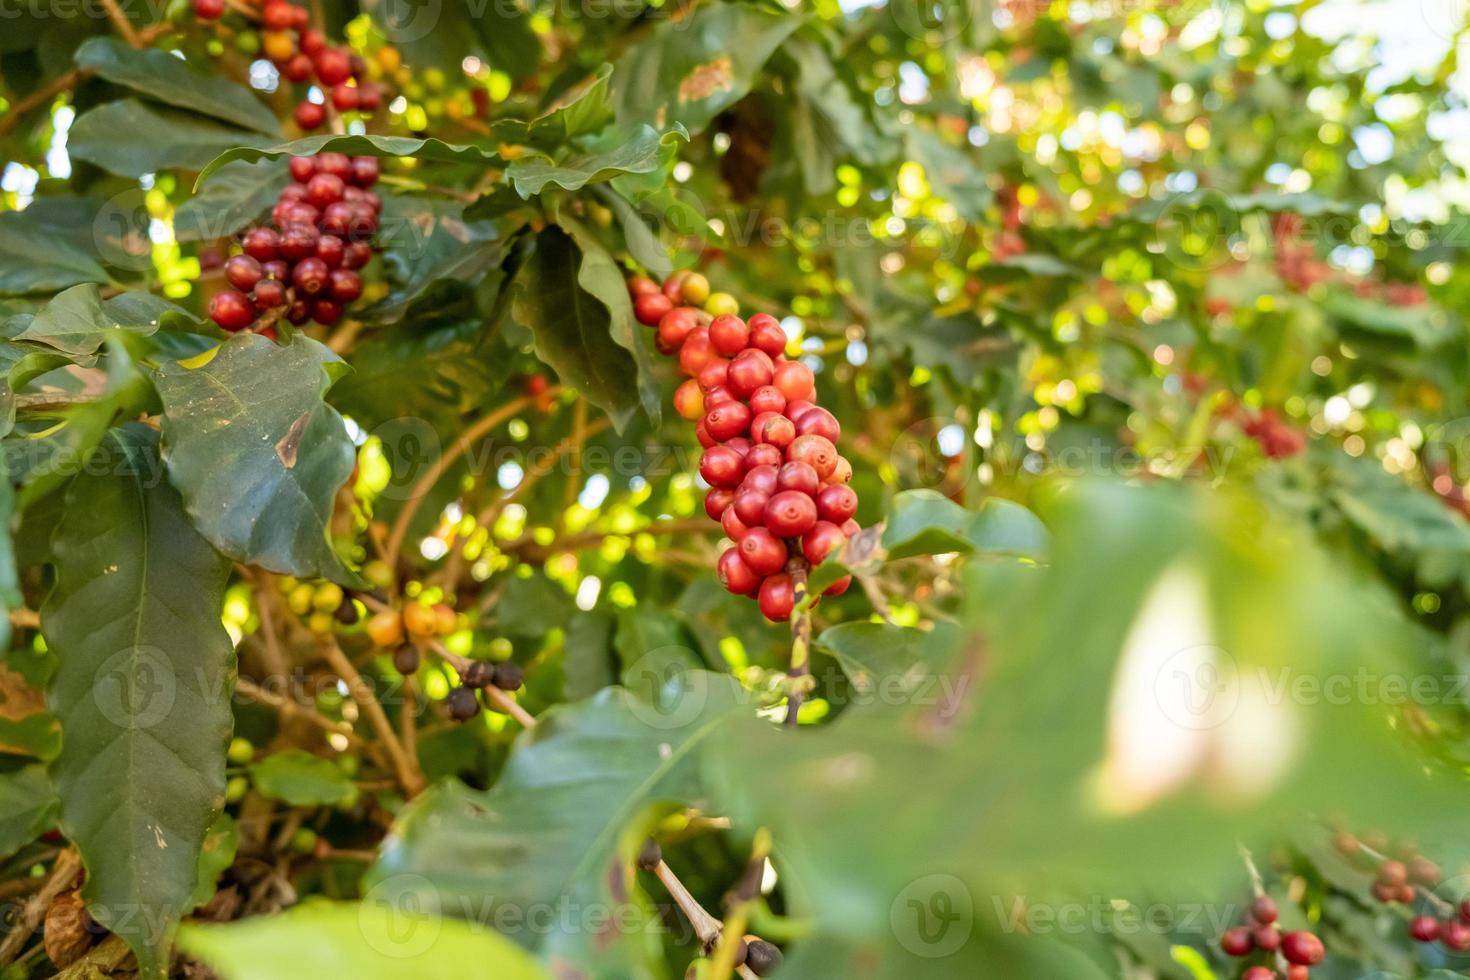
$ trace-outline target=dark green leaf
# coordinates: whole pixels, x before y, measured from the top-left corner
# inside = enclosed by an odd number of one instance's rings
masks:
[[[233,864],[238,848],[240,837],[238,824],[228,813],[222,811],[218,815],[206,835],[200,851],[198,866],[198,879],[191,903],[193,909],[203,905],[215,894],[220,876]]]
[[[662,134],[652,127],[642,124],[629,133],[614,131],[605,142],[607,149],[573,155],[559,161],[537,155],[528,155],[514,161],[506,168],[506,176],[523,198],[529,198],[542,192],[548,184],[554,184],[568,190],[577,190],[590,183],[606,181],[625,173],[646,174],[660,169],[664,158],[664,146],[686,136],[682,129]]]
[[[412,304],[440,283],[451,282],[469,287],[502,261],[504,250],[498,223],[493,220],[466,221],[464,203],[437,199],[390,195],[385,198],[380,243],[383,248],[383,260],[394,283],[391,291],[381,302],[361,312],[369,322],[391,322],[403,316]]]
[[[203,839],[223,801],[225,748],[233,724],[228,693],[234,670],[233,646],[221,623],[223,592],[230,566],[190,525],[176,491],[161,476],[155,432],[132,424],[107,434],[102,459],[79,474],[68,487],[64,514],[55,531],[56,583],[42,610],[42,631],[60,663],[49,692],[50,706],[63,725],[63,749],[52,765],[64,832],[80,851],[88,870],[83,895],[94,918],[129,941],[145,975],[161,974],[168,929],[191,905]]]
[[[279,134],[279,125],[273,112],[247,89],[214,73],[197,71],[183,60],[166,51],[150,48],[135,49],[117,37],[95,37],[87,40],[76,50],[75,59],[78,68],[92,72],[111,82],[131,88],[161,102],[272,135]]]
[[[7,858],[24,845],[34,840],[50,826],[54,819],[58,803],[56,795],[44,765],[33,764],[0,775],[0,858]]]
[[[882,544],[890,560],[911,556],[959,551],[973,551],[1014,555],[1036,559],[1044,558],[1047,546],[1047,533],[1039,520],[1024,507],[999,498],[989,498],[978,511],[969,511],[933,490],[912,490],[895,495],[882,538]]]
[[[112,280],[92,254],[78,245],[63,239],[35,219],[29,211],[0,214],[0,295],[23,295],[56,291],[81,283],[106,283]]]
[[[638,820],[659,804],[697,800],[703,792],[697,759],[707,746],[722,739],[730,717],[744,709],[738,684],[726,677],[693,671],[665,690],[658,704],[642,702],[620,688],[609,688],[586,702],[550,709],[536,729],[522,735],[494,789],[480,794],[453,782],[428,791],[403,811],[369,879],[370,894],[389,902],[415,902],[426,911],[506,923],[503,932],[551,957],[603,976],[640,975],[628,962],[641,944],[641,912],[626,899]],[[547,929],[533,928],[526,916],[495,917],[512,911],[561,906],[613,912],[597,926],[553,920]]]
[[[250,774],[254,786],[263,796],[295,806],[326,806],[351,805],[358,796],[356,784],[333,762],[296,748],[272,753],[250,767]]]
[[[584,257],[574,240],[560,228],[551,225],[538,234],[512,285],[512,317],[532,332],[538,357],[557,371],[563,382],[575,388],[610,416],[618,430],[625,426],[638,406],[637,365],[630,353],[613,337],[614,317],[605,303],[583,285]],[[594,282],[601,278],[595,265],[587,272]]]
[[[494,152],[475,146],[449,144],[437,139],[373,135],[343,135],[323,134],[276,144],[253,142],[248,145],[240,144],[207,162],[200,173],[196,186],[229,162],[240,160],[251,162],[288,156],[310,156],[325,152],[384,157],[409,157],[422,160],[487,164],[498,162],[499,158]]]
[[[134,177],[169,169],[198,170],[227,150],[271,142],[270,138],[247,130],[230,127],[209,118],[129,98],[104,104],[80,115],[72,127],[68,141],[68,150],[72,157],[89,162],[119,176]]]
[[[662,129],[681,123],[690,133],[700,133],[718,113],[737,102],[749,91],[758,72],[780,43],[803,22],[800,16],[744,4],[702,5],[686,18],[663,20],[648,38],[630,48],[616,64],[611,87],[620,125],[648,124]]]
[[[220,168],[194,195],[180,205],[174,216],[175,237],[182,242],[208,240],[230,236],[243,229],[271,209],[290,180],[286,167],[273,159],[252,163],[237,161]]]
[[[194,361],[165,363],[157,371],[156,384],[164,405],[162,432],[170,477],[183,496],[188,512],[206,538],[230,557],[286,574],[356,581],[330,546],[328,526],[336,494],[352,472],[355,452],[340,415],[322,400],[342,366],[340,360],[322,345],[298,333],[289,344],[279,345],[255,334],[241,334]]]
[[[166,317],[176,317],[187,322],[197,322],[190,314],[175,305],[146,293],[129,293],[103,300],[97,285],[88,283],[72,287],[59,294],[36,314],[13,317],[5,323],[4,333],[13,339],[44,344],[72,355],[88,355],[96,353],[103,345],[107,331],[117,329],[146,336],[158,330]]]
[[[207,963],[223,980],[321,980],[325,977],[356,977],[377,980],[420,980],[425,977],[454,977],[458,980],[548,980],[547,976],[528,955],[490,929],[426,916],[370,898],[362,904],[313,901],[276,915],[254,917],[224,926],[190,925],[180,931],[179,947]]]

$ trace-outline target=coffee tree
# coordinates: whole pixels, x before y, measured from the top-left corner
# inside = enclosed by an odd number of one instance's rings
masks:
[[[938,977],[1312,978],[1453,976],[1470,967],[1470,849],[1465,840],[1470,589],[1465,302],[1459,30],[1439,4],[1397,3],[1382,45],[1348,4],[673,0],[645,3],[45,0],[0,11],[0,463],[0,640],[0,966],[8,977]]]

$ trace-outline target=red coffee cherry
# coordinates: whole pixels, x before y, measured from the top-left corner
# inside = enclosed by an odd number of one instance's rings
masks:
[[[350,59],[347,53],[339,49],[328,48],[315,56],[315,63],[318,79],[327,86],[332,86],[346,81],[351,77],[352,71]]]
[[[740,436],[749,430],[751,419],[751,412],[745,404],[734,400],[718,405],[710,410],[705,417],[706,430],[717,440],[722,442]]]
[[[296,156],[289,159],[288,168],[293,179],[300,184],[305,184],[315,175],[317,167],[315,158],[307,156]]]
[[[282,31],[291,29],[294,23],[294,15],[291,3],[283,2],[269,2],[263,7],[261,15],[263,26],[269,30]]]
[[[1433,916],[1417,916],[1412,920],[1409,931],[1411,937],[1417,942],[1426,943],[1433,942],[1439,938],[1440,932],[1440,923]]]
[[[741,558],[750,569],[757,574],[764,576],[775,574],[785,567],[788,557],[787,546],[765,527],[751,526],[749,530],[738,543]]]
[[[688,379],[680,384],[674,394],[674,406],[677,413],[686,420],[697,421],[703,419],[705,412],[705,398],[696,380]]]
[[[330,271],[324,261],[313,256],[304,259],[296,264],[292,271],[292,282],[295,287],[308,295],[313,295],[321,292],[327,287]]]
[[[1271,969],[1261,966],[1251,966],[1241,975],[1241,980],[1277,980],[1276,975]]]
[[[1307,966],[1312,966],[1321,962],[1325,955],[1325,949],[1321,940],[1314,934],[1303,931],[1293,931],[1282,936],[1281,951],[1289,963]]]
[[[780,448],[769,444],[758,444],[753,446],[751,450],[746,456],[744,461],[748,472],[758,466],[770,466],[777,469],[784,461],[784,454]]]
[[[700,464],[700,475],[713,487],[735,488],[743,477],[743,468],[740,455],[734,450],[725,446],[715,445],[705,451]]]
[[[253,293],[253,297],[257,310],[263,310],[278,307],[284,304],[286,296],[285,286],[280,282],[273,279],[262,279],[256,283]]]
[[[832,474],[836,468],[838,456],[836,449],[831,441],[819,435],[806,435],[798,437],[792,442],[787,451],[788,460],[808,463],[817,473],[820,478],[824,479]]]
[[[1278,917],[1278,911],[1275,901],[1268,896],[1260,896],[1253,901],[1250,908],[1250,916],[1256,922],[1263,925],[1268,925],[1275,922]]]
[[[787,343],[787,338],[778,321],[768,314],[757,313],[747,321],[750,333],[749,344],[765,353],[771,358],[775,358],[783,354]]]
[[[281,66],[282,74],[290,81],[299,84],[309,81],[314,71],[314,66],[310,57],[305,54],[299,52],[294,55]]]
[[[313,176],[307,184],[306,200],[315,207],[322,209],[342,199],[345,183],[341,178],[332,174],[320,173]]]
[[[242,291],[251,291],[264,274],[260,261],[249,255],[243,254],[231,257],[225,264],[225,276],[231,285]]]
[[[819,564],[831,553],[842,548],[845,544],[847,539],[838,526],[826,521],[818,521],[802,536],[802,551],[807,560],[814,565]]]
[[[822,481],[826,484],[835,485],[848,483],[852,479],[853,473],[851,463],[844,457],[839,454],[833,471]]]
[[[743,523],[753,528],[762,525],[764,521],[765,508],[771,495],[754,489],[739,490],[731,507]]]
[[[824,596],[838,596],[846,592],[852,583],[853,576],[849,575],[843,577],[823,591]]]
[[[359,298],[362,292],[362,283],[360,277],[354,272],[343,269],[333,269],[329,275],[329,293],[332,300],[344,304],[352,302]]]
[[[355,270],[365,266],[372,258],[372,247],[365,242],[358,241],[345,243],[342,263],[344,268]]]
[[[815,503],[809,495],[796,491],[781,491],[771,497],[767,502],[764,513],[765,526],[774,534],[780,537],[800,537],[815,525],[817,518]]]
[[[1447,949],[1458,952],[1470,951],[1470,924],[1456,919],[1440,923],[1440,939]]]
[[[783,413],[786,406],[786,399],[774,385],[766,385],[754,390],[749,397],[749,403],[753,413],[758,414],[766,412]]]
[[[281,236],[279,248],[280,254],[288,260],[295,262],[300,261],[314,255],[319,238],[319,232],[309,225],[294,224],[285,228]]]
[[[760,587],[759,596],[759,606],[764,616],[773,622],[783,622],[789,620],[793,610],[795,601],[794,584],[790,574],[778,574],[767,577]]]
[[[783,413],[794,422],[799,420],[805,413],[816,406],[812,402],[805,400],[796,400],[788,403]]]
[[[660,294],[639,295],[635,300],[634,305],[635,318],[641,323],[650,326],[656,326],[662,317],[672,309],[672,301]]]
[[[742,472],[744,472],[744,458],[753,447],[751,441],[743,436],[736,436],[725,441],[725,445],[739,453],[742,459]]]
[[[1222,951],[1231,956],[1239,957],[1248,955],[1254,948],[1250,928],[1242,926],[1227,929],[1220,941]]]
[[[332,325],[339,321],[343,315],[344,311],[342,304],[330,299],[317,299],[312,303],[311,312],[311,318],[322,325]]]
[[[679,352],[679,368],[687,375],[697,377],[703,368],[718,357],[709,339],[707,328],[699,327],[689,333]]]
[[[735,491],[727,488],[715,487],[707,491],[704,501],[704,508],[706,513],[712,520],[719,521],[735,498]]]
[[[1281,940],[1281,935],[1278,929],[1273,925],[1257,925],[1251,930],[1251,935],[1255,948],[1268,952],[1273,952],[1279,948]]]
[[[723,552],[718,562],[718,571],[721,582],[731,593],[739,595],[753,595],[760,587],[762,580],[745,562],[738,547],[732,547]]]
[[[714,318],[709,325],[710,337],[716,351],[725,357],[733,357],[746,349],[749,336],[749,330],[745,322],[737,316],[725,314]]]
[[[798,419],[794,420],[797,436],[814,434],[822,436],[830,441],[835,445],[840,436],[841,429],[835,417],[825,409],[815,406],[803,413]]]
[[[818,494],[820,483],[816,471],[808,464],[801,462],[788,462],[779,469],[777,476],[777,489],[796,491],[814,497]]]
[[[321,235],[318,240],[315,254],[331,268],[335,268],[341,265],[345,257],[345,245],[341,239],[334,235]]]
[[[737,543],[743,539],[750,529],[739,517],[735,507],[731,506],[726,508],[719,519],[723,530],[730,540]]]
[[[699,326],[696,311],[687,307],[680,307],[671,310],[660,318],[657,326],[656,341],[660,350],[666,353],[677,351],[691,332]]]
[[[709,391],[715,388],[723,388],[727,386],[728,370],[730,362],[726,359],[716,357],[708,362],[698,373],[697,380],[701,388],[705,391]]]
[[[322,105],[308,101],[302,101],[296,107],[294,114],[294,119],[303,130],[311,130],[319,127],[325,122],[325,110]]]
[[[380,161],[374,156],[356,156],[350,160],[350,182],[357,187],[366,188],[373,186],[380,177]],[[378,96],[378,90],[376,86],[365,84],[358,87],[358,99],[360,107],[364,109],[376,108],[376,105],[369,106],[369,101],[375,101]]]
[[[355,86],[345,83],[340,83],[331,87],[330,96],[333,106],[340,112],[356,111],[359,106],[358,90]]]
[[[245,253],[263,263],[271,261],[277,258],[280,238],[274,229],[264,227],[256,227],[247,231],[242,240],[242,245]]]
[[[223,15],[225,8],[224,0],[193,0],[192,8],[195,16],[203,20],[216,20]]]
[[[701,446],[707,449],[717,444],[711,435],[708,434],[704,426],[702,417],[696,427],[696,436]]]
[[[846,485],[832,485],[822,487],[816,496],[819,518],[839,525],[855,516],[858,504],[858,498],[856,492]]]
[[[733,393],[742,398],[746,398],[762,387],[772,383],[773,370],[768,358],[758,350],[747,350],[733,360],[728,371],[728,383]]]
[[[764,444],[782,448],[789,446],[796,437],[794,424],[783,416],[773,412],[765,412],[756,418],[751,425],[751,432],[757,444]]]
[[[659,285],[649,277],[643,276],[633,276],[626,282],[630,295],[635,298],[640,296],[656,294],[660,292]]]
[[[786,361],[776,365],[772,381],[789,401],[813,400],[815,393],[814,378],[810,369],[799,361]]]
[[[719,386],[710,389],[705,392],[705,402],[707,410],[721,404],[732,402],[736,400],[726,387]]]
[[[740,486],[741,492],[754,491],[768,497],[783,488],[779,486],[779,469],[772,465],[760,465],[748,468]]]
[[[228,290],[217,294],[210,299],[208,310],[210,318],[223,329],[232,332],[244,329],[255,321],[257,313],[254,303],[243,293],[232,290]]]

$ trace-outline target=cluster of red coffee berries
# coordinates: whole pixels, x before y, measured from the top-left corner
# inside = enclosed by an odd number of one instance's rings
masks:
[[[329,98],[339,112],[375,112],[383,100],[380,87],[366,79],[366,65],[360,57],[343,48],[329,46],[323,32],[309,27],[310,16],[307,9],[285,0],[268,0],[259,12],[262,25],[261,50],[285,79],[297,84],[315,83]],[[295,107],[294,118],[303,131],[319,128],[326,120],[326,110],[323,104],[304,99]],[[194,13],[202,20],[216,20],[225,13],[226,0],[193,0]]]
[[[1281,933],[1277,926],[1278,910],[1274,901],[1267,896],[1259,896],[1251,903],[1248,923],[1227,929],[1220,941],[1221,948],[1228,956],[1245,957],[1259,952],[1283,959],[1286,965],[1285,980],[1307,980],[1310,967],[1320,963],[1326,954],[1321,938],[1310,932],[1300,931]],[[1255,965],[1244,970],[1241,980],[1282,980],[1281,976],[1269,966]]]
[[[859,498],[849,485],[853,467],[836,449],[841,427],[831,412],[816,405],[814,375],[806,363],[785,358],[786,336],[775,317],[759,312],[747,321],[738,316],[738,304],[727,294],[710,294],[708,279],[696,272],[671,276],[662,286],[647,277],[633,277],[628,283],[638,321],[656,328],[656,345],[662,353],[677,355],[680,368],[689,378],[676,391],[674,404],[681,417],[698,422],[697,435],[704,449],[699,472],[711,488],[705,498],[705,512],[721,524],[734,546],[723,552],[718,564],[721,580],[731,593],[757,597],[762,613],[772,621],[788,621],[795,606],[795,573],[817,564],[860,529],[854,518]],[[828,596],[845,592],[851,581],[847,576],[826,590]]]
[[[234,332],[248,328],[263,316],[271,316],[262,333],[281,315],[298,326],[310,320],[329,325],[341,319],[346,304],[358,299],[364,286],[357,271],[372,258],[371,239],[378,227],[381,199],[369,188],[378,180],[378,159],[368,156],[350,158],[340,153],[323,153],[313,157],[294,157],[289,164],[294,181],[283,190],[272,212],[273,225],[251,227],[242,238],[242,252],[225,261],[224,273],[233,288],[216,294],[209,302],[209,316],[223,329]]]
[[[1404,860],[1384,854],[1390,843],[1376,835],[1367,835],[1361,840],[1346,831],[1338,831],[1333,842],[1341,853],[1357,862],[1371,861],[1377,864],[1372,891],[1374,897],[1383,903],[1409,905],[1415,904],[1422,888],[1428,901],[1446,912],[1443,919],[1427,914],[1416,915],[1410,922],[1409,933],[1413,940],[1423,943],[1440,942],[1447,950],[1457,953],[1470,952],[1470,899],[1454,905],[1434,895],[1431,890],[1440,882],[1441,870],[1435,862],[1420,854],[1399,851]]]
[[[1303,431],[1285,422],[1276,410],[1268,407],[1253,416],[1247,416],[1242,425],[1245,434],[1257,442],[1266,456],[1272,459],[1287,458],[1301,454],[1306,449],[1306,437]]]

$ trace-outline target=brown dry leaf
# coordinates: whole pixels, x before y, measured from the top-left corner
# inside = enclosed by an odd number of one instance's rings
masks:
[[[679,102],[685,103],[703,100],[718,91],[729,91],[732,87],[732,63],[729,57],[723,55],[708,63],[697,66],[680,82],[678,90]]]

